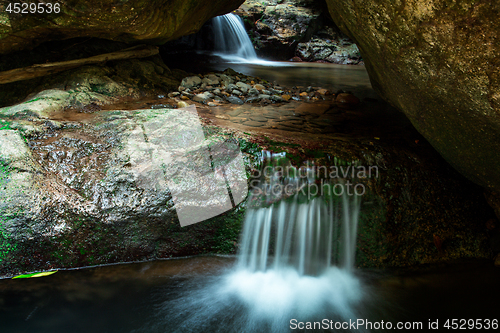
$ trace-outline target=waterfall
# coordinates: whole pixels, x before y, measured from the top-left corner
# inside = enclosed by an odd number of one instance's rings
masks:
[[[328,193],[322,196],[312,195],[307,192],[320,192],[316,183],[314,168],[301,169],[302,174],[292,167],[284,174],[282,163],[282,154],[276,162],[268,155],[265,168],[265,175],[251,194],[249,201],[252,207],[248,209],[244,224],[238,263],[239,269],[247,269],[251,271],[261,271],[295,269],[299,275],[319,276],[334,264],[350,272],[354,266],[357,228],[360,206],[360,197],[354,194],[338,196]],[[332,190],[331,184],[323,184],[324,189]],[[261,207],[261,203],[270,203],[265,207]],[[285,193],[286,189],[293,193]]]
[[[282,156],[265,153],[260,180],[253,185],[248,201],[247,215],[244,222],[237,265],[232,273],[226,275],[220,295],[234,297],[243,303],[249,312],[249,322],[265,322],[276,332],[283,330],[284,321],[293,318],[300,318],[309,320],[321,318],[335,318],[339,320],[357,319],[357,307],[364,294],[362,285],[353,272],[355,257],[357,227],[360,209],[360,197],[356,195],[335,195],[332,189],[332,183],[320,183],[320,187],[327,190],[321,195],[317,195],[321,190],[318,185],[314,167],[295,169]],[[337,185],[344,186],[343,180],[338,180]]]
[[[215,50],[218,55],[228,60],[244,62],[253,61],[258,59],[251,41],[244,27],[243,21],[237,15],[231,14],[224,15],[213,18],[212,24],[215,36]]]
[[[360,196],[318,194],[313,187],[319,183],[313,166],[296,169],[292,167],[285,154],[273,154],[263,151],[259,175],[253,178],[250,184],[251,191],[247,201],[247,212],[240,243],[240,249],[236,265],[219,276],[210,276],[205,280],[195,280],[190,284],[183,281],[180,287],[186,290],[183,297],[165,301],[152,325],[140,332],[171,332],[175,333],[216,332],[240,332],[251,333],[262,332],[287,333],[294,329],[294,322],[321,322],[321,330],[313,330],[325,332],[350,331],[332,325],[353,322],[366,317],[362,304],[369,296],[366,288],[353,273],[357,225],[360,209]],[[346,185],[342,180],[337,179],[337,185]],[[320,183],[322,188],[332,185]],[[368,331],[360,327],[356,332]],[[313,190],[316,194],[309,196]]]

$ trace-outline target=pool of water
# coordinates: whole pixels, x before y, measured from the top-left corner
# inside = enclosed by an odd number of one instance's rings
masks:
[[[244,332],[310,332],[351,331],[342,329],[294,330],[290,329],[290,317],[278,318],[272,324],[264,318],[276,314],[269,308],[261,320],[251,314],[244,304],[220,292],[234,264],[234,257],[194,257],[180,259],[62,271],[44,278],[0,280],[0,332]],[[392,271],[382,270],[358,270],[354,273],[361,282],[364,298],[356,308],[356,319],[379,323],[421,323],[426,331],[430,321],[435,323],[438,319],[439,331],[450,331],[443,327],[447,319],[499,319],[500,307],[500,270],[489,262],[473,261],[409,270]],[[345,321],[338,313],[324,312],[317,320],[333,320],[333,323]],[[360,325],[356,331],[371,331]],[[372,331],[391,331],[386,328]]]
[[[165,57],[165,61],[172,68],[179,68],[186,71],[194,73],[203,73],[211,71],[223,71],[230,68],[240,73],[251,76],[259,77],[277,85],[285,87],[299,86],[306,87],[310,86],[315,87],[321,87],[336,92],[340,90],[352,93],[362,99],[366,97],[377,99],[381,99],[373,89],[367,72],[365,66],[361,65],[343,65],[323,63],[291,62],[281,62],[261,60],[253,63],[230,62],[209,54],[200,54],[192,53],[184,54],[173,54]]]

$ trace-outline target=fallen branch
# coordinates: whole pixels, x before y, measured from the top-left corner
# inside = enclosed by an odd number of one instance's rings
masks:
[[[115,52],[103,54],[87,58],[58,62],[43,64],[36,64],[31,66],[0,72],[0,84],[4,84],[19,81],[25,80],[48,75],[86,65],[92,64],[103,63],[108,61],[115,60],[139,58],[143,58],[155,55],[159,53],[158,47],[142,45],[131,48]]]

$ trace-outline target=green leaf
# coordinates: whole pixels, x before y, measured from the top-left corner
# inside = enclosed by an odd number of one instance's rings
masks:
[[[53,274],[57,272],[57,270],[55,271],[41,272],[37,273],[33,273],[21,275],[16,276],[11,279],[29,278],[34,278],[48,276]]]

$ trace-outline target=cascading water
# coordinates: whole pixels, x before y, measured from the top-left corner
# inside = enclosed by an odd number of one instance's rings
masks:
[[[228,60],[242,62],[248,62],[257,61],[258,59],[251,41],[245,29],[241,18],[233,14],[227,14],[221,16],[215,17],[212,22],[214,32],[215,46],[216,54]]]
[[[303,169],[285,168],[280,164],[283,156],[273,157],[269,154],[262,178],[249,198],[249,208],[245,219],[240,251],[236,270],[225,278],[225,291],[237,297],[248,306],[249,314],[253,321],[268,321],[273,330],[280,330],[286,318],[304,321],[330,317],[339,320],[356,319],[355,306],[361,299],[362,294],[360,282],[351,272],[354,266],[356,233],[360,207],[360,197],[356,195],[334,196],[331,191],[333,184],[321,183],[322,189],[318,189],[314,168]],[[322,196],[311,195],[311,192],[318,193],[326,190],[327,194]]]
[[[300,275],[319,275],[330,267],[333,261],[338,263],[344,270],[351,270],[354,264],[355,247],[359,210],[359,196],[355,195],[351,197],[345,195],[340,197],[342,208],[341,210],[337,198],[333,196],[314,197],[304,203],[298,193],[291,197],[266,207],[249,208],[246,218],[241,243],[238,269],[248,269],[252,271],[265,271],[271,269],[278,271],[289,268],[295,268]],[[276,201],[277,197],[285,195],[284,189],[300,191],[306,189],[304,196],[313,188],[318,193],[315,181],[314,169],[308,169],[301,175],[283,177],[282,168],[275,168],[271,165],[266,165],[271,169],[267,176],[267,180],[254,190],[260,196],[264,195],[261,201]],[[274,258],[270,257],[269,251],[274,240]],[[250,202],[260,200],[255,195],[251,195]],[[342,235],[339,239],[339,227],[342,231]],[[342,220],[339,215],[340,210],[343,214]],[[272,157],[266,157],[272,163]],[[330,189],[332,184],[325,184]],[[299,171],[292,169],[295,174]],[[339,223],[342,222],[341,229]]]
[[[360,281],[353,273],[357,224],[360,208],[360,197],[356,195],[334,196],[330,182],[321,184],[319,189],[314,168],[292,168],[285,156],[264,153],[263,166],[260,179],[251,183],[252,189],[247,202],[248,207],[241,238],[239,255],[235,267],[222,276],[208,277],[209,281],[195,281],[192,286],[183,283],[183,288],[190,290],[181,298],[176,298],[176,303],[166,302],[160,312],[166,316],[153,322],[144,332],[162,332],[161,322],[167,322],[170,332],[289,332],[296,322],[341,322],[356,321],[360,316],[358,306],[364,295],[364,289]],[[334,328],[321,326],[322,331],[338,331]]]

